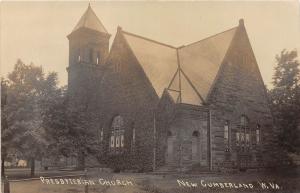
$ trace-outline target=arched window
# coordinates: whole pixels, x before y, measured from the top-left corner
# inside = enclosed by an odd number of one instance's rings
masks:
[[[249,146],[250,144],[250,130],[248,124],[249,126],[249,120],[247,116],[246,115],[242,115],[240,119],[240,127],[239,131],[237,131],[236,137],[237,141],[237,145],[245,146]]]
[[[110,149],[113,150],[117,150],[124,147],[124,122],[123,118],[119,115],[115,117],[114,118],[112,122],[111,130],[110,145]]]
[[[167,133],[167,137],[171,137],[172,136],[172,132],[168,130]]]

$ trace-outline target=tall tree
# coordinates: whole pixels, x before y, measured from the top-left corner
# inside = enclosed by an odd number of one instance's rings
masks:
[[[94,153],[98,150],[95,146],[95,141],[96,136],[90,128],[91,127],[89,121],[87,112],[80,105],[74,106],[70,105],[65,90],[63,95],[52,103],[46,110],[44,118],[44,124],[48,135],[51,136],[52,142],[49,148],[49,152],[56,152],[53,154],[63,155],[67,157],[72,156],[76,156],[78,159],[78,169],[83,169],[85,164],[85,156],[89,153]]]
[[[288,152],[299,152],[299,133],[297,129],[300,123],[300,92],[299,88],[300,78],[299,79],[300,72],[299,67],[300,65],[297,59],[297,50],[289,51],[283,50],[280,54],[276,56],[276,63],[275,72],[273,76],[273,88],[269,91],[269,95],[271,100],[271,106],[275,120],[275,124],[280,130],[279,142],[284,149]]]
[[[2,144],[1,153],[1,176],[3,177],[5,176],[4,169],[4,165],[5,159],[7,155],[7,147],[9,144],[7,143],[12,136],[12,133],[10,132],[6,132],[8,131],[7,118],[5,114],[3,111],[7,104],[7,93],[8,81],[3,78],[1,78],[1,107],[2,111],[1,116],[1,146]]]
[[[8,76],[7,84],[4,88],[6,89],[6,100],[2,110],[2,120],[5,119],[6,126],[2,128],[2,149],[8,151],[14,149],[20,152],[25,157],[30,160],[31,166],[31,176],[34,176],[34,167],[35,159],[38,159],[43,153],[47,145],[49,145],[44,127],[43,126],[43,107],[49,103],[49,98],[58,90],[57,85],[57,77],[56,73],[50,73],[46,75],[43,71],[42,67],[36,66],[32,64],[28,65],[24,64],[21,60],[18,60],[14,67],[14,69]]]

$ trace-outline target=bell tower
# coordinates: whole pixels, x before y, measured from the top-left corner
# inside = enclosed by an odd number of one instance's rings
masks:
[[[91,96],[92,92],[95,92],[98,80],[102,77],[103,73],[103,67],[105,63],[109,53],[109,39],[111,35],[109,34],[89,4],[88,8],[84,13],[71,33],[67,37],[69,41],[69,65],[67,69],[68,73],[68,93],[70,97],[82,104],[84,101],[91,100],[87,97]]]
[[[71,33],[67,36],[69,40],[69,67],[77,63],[83,63],[97,65],[103,65],[108,55],[109,49],[109,41],[110,35],[105,28],[94,12],[89,4],[87,9]]]

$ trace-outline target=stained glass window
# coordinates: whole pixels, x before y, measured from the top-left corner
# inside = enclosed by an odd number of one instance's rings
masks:
[[[112,151],[118,149],[119,149],[124,147],[124,122],[123,118],[119,115],[115,117],[114,118],[112,122],[111,131],[111,145],[110,147]]]

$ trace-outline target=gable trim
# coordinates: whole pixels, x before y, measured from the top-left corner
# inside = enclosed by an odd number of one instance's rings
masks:
[[[152,42],[158,44],[165,46],[170,48],[177,49],[177,48],[171,45],[166,44],[155,40],[151,39],[138,35],[125,31],[122,30],[122,33],[132,36],[142,39],[144,39],[144,40]]]
[[[214,37],[220,35],[236,28],[239,28],[237,27],[233,27],[229,29],[221,32],[219,33],[217,33],[208,37],[205,38],[197,41],[195,42],[193,42],[187,45],[185,45],[178,47],[178,49],[182,49],[186,47],[188,47],[201,42]]]
[[[137,57],[134,53],[134,52],[131,47],[124,35],[123,33],[127,34],[126,33],[128,32],[124,32],[119,26],[118,31],[119,33],[120,31],[120,34],[122,37],[125,43],[134,59],[139,65],[140,68],[144,75],[147,80],[147,82],[150,86],[151,85],[152,90],[158,98],[162,97],[160,96],[159,95],[156,91],[151,81],[147,75],[140,62]]]

